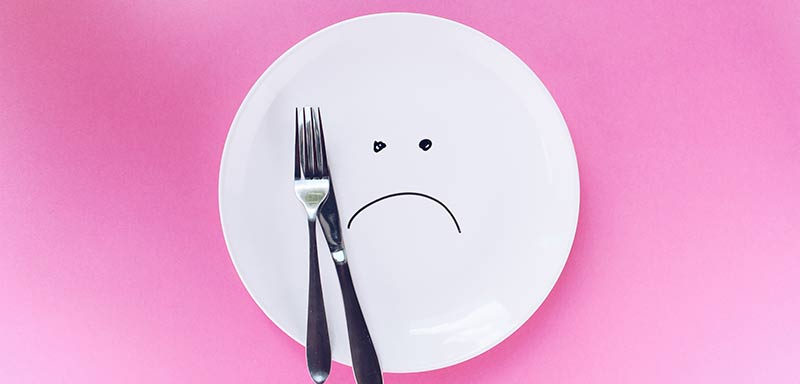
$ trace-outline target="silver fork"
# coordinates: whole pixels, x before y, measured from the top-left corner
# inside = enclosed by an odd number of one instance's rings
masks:
[[[318,109],[305,107],[296,109],[295,156],[294,185],[296,194],[306,210],[309,236],[309,282],[306,345],[307,365],[312,379],[316,384],[324,383],[329,375],[331,367],[331,350],[319,270],[316,236],[317,213],[321,204],[327,199],[331,186],[330,178],[327,174],[326,158],[321,140],[321,124]]]

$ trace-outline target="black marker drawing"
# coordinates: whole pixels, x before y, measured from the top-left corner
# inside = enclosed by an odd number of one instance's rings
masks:
[[[431,140],[428,139],[424,139],[419,142],[419,146],[423,151],[427,151],[431,148],[432,144]]]
[[[386,146],[386,144],[384,142],[380,141],[374,141],[373,148],[374,152],[377,153],[384,149]]]
[[[351,226],[354,220],[362,211],[371,206],[383,200],[395,197],[402,196],[416,196],[426,198],[431,200],[437,203],[443,207],[452,219],[459,234],[461,231],[460,226],[456,218],[450,209],[443,203],[437,199],[428,195],[422,193],[414,192],[400,192],[383,196],[368,203],[356,211],[351,217],[348,222],[347,226],[348,230]]]

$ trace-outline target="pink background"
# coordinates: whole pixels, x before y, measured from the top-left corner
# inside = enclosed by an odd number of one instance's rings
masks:
[[[297,1],[93,1],[16,1],[0,2],[0,383],[308,383],[303,349],[267,320],[245,291],[227,254],[218,219],[217,182],[220,156],[230,122],[251,84],[282,52],[312,32],[343,19],[381,11],[414,11],[447,17],[471,25],[505,44],[537,72],[560,106],[573,135],[581,172],[581,214],[575,245],[561,279],[543,306],[516,334],[484,355],[450,368],[422,374],[387,375],[386,383],[797,383],[800,379],[800,41],[800,1],[706,1],[704,6],[635,1],[541,2],[514,1],[498,7],[485,2],[381,2],[341,1],[324,5]],[[350,369],[335,363],[330,383],[353,383]]]

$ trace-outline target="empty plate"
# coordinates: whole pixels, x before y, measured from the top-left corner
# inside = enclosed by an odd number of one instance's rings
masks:
[[[275,324],[302,345],[305,338],[308,273],[306,216],[293,190],[294,111],[296,106],[311,105],[320,107],[354,283],[382,365],[386,372],[413,372],[441,368],[469,359],[496,345],[520,327],[544,301],[563,269],[575,234],[579,204],[578,168],[568,129],[553,99],[534,73],[507,48],[478,31],[446,19],[416,14],[391,13],[366,16],[339,23],[312,35],[285,53],[259,78],[243,102],[230,129],[223,156],[220,175],[220,210],[226,242],[236,269],[252,297]],[[350,365],[345,319],[336,273],[322,234],[319,230],[320,264],[334,360]]]

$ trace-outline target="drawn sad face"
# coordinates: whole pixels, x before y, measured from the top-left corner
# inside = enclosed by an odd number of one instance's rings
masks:
[[[347,228],[350,229],[356,217],[365,210],[388,199],[404,197],[410,197],[428,199],[438,204],[451,218],[457,232],[461,234],[461,229],[456,217],[447,205],[437,198],[422,192],[414,191],[398,191],[378,197],[362,206],[351,216],[347,222]],[[429,138],[424,138],[419,141],[418,146],[420,150],[426,152],[432,149],[433,143]],[[388,145],[383,141],[377,140],[373,142],[373,152],[377,154],[386,149]]]
[[[503,162],[493,154],[499,151],[498,144],[490,145],[491,137],[484,138],[485,131],[461,129],[466,121],[491,122],[490,117],[480,113],[471,115],[451,116],[410,103],[405,108],[416,110],[404,116],[371,124],[392,111],[366,109],[358,113],[375,113],[360,121],[350,118],[347,107],[323,109],[326,120],[326,140],[333,144],[332,170],[348,254],[355,275],[366,280],[363,284],[392,297],[398,309],[420,313],[419,297],[450,299],[480,288],[471,284],[481,278],[472,271],[462,271],[458,284],[442,286],[443,275],[441,271],[458,271],[461,267],[489,261],[487,256],[494,254],[496,237],[493,232],[502,227],[505,204],[497,198],[499,181],[506,175],[506,170],[497,167]],[[367,301],[372,293],[363,293]],[[435,307],[421,312],[435,312]],[[393,322],[388,322],[380,327],[389,327]]]

